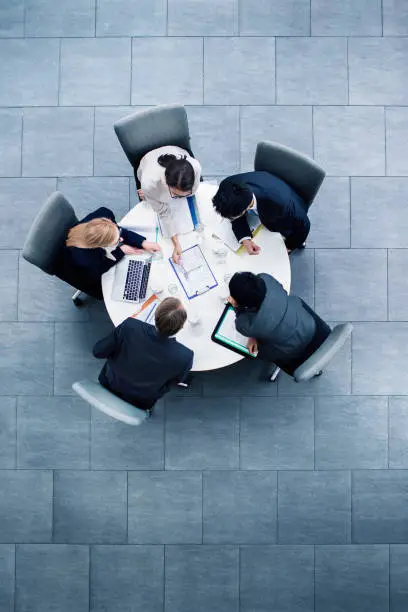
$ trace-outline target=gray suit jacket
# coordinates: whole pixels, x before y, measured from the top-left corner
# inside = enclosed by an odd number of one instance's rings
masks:
[[[258,342],[259,358],[273,362],[281,361],[285,362],[294,359],[302,354],[307,345],[312,341],[316,330],[316,324],[311,314],[304,309],[301,299],[296,296],[289,296],[278,281],[268,274],[262,273],[258,275],[266,282],[266,295],[258,311],[250,309],[238,309],[236,320],[236,329],[245,336],[255,338]]]

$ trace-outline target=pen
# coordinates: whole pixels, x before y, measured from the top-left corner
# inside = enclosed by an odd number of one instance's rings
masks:
[[[158,238],[158,226],[156,226],[156,236],[155,241],[157,244]]]

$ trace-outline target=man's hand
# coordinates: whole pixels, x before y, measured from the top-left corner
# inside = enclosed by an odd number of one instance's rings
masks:
[[[121,245],[120,248],[124,254],[129,255],[133,255],[140,254],[144,253],[144,250],[136,247],[134,247],[127,245]]]
[[[238,308],[238,304],[231,295],[227,298],[227,302],[234,308]]]
[[[144,240],[142,244],[142,248],[146,251],[153,253],[160,252],[161,248],[158,243],[154,242],[150,242],[146,240]]]
[[[242,241],[242,243],[249,255],[258,255],[261,250],[261,248],[251,239],[246,239]]]
[[[137,192],[140,200],[143,201],[145,198],[144,194],[142,190],[143,189],[138,189]]]
[[[254,338],[249,338],[247,342],[247,348],[251,354],[256,354],[258,351],[258,347],[257,340]]]
[[[177,264],[181,264],[182,249],[180,245],[178,244],[179,245],[175,245],[173,250],[172,257],[173,262]]]

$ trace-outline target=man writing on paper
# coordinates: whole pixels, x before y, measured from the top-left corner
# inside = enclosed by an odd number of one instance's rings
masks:
[[[249,216],[255,214],[259,216],[260,221],[268,230],[281,233],[284,238],[288,252],[303,246],[310,229],[310,222],[307,216],[307,207],[302,198],[287,184],[277,177],[267,172],[259,171],[254,171],[231,176],[223,180],[213,198],[213,204],[216,211],[223,217],[230,220],[232,224],[232,229],[238,242],[242,243],[246,250],[251,255],[259,254],[260,248],[253,240]]]
[[[252,354],[257,352],[260,359],[273,363],[291,374],[295,368],[299,365],[298,360],[310,350],[310,355],[326,338],[330,332],[329,326],[323,321],[297,296],[289,296],[280,283],[269,274],[263,273],[256,275],[250,272],[239,272],[234,274],[229,283],[230,296],[228,300],[236,311],[236,328],[238,332],[249,338],[247,347]],[[316,321],[320,321],[318,330]]]
[[[99,376],[99,383],[113,393],[139,408],[149,410],[162,395],[167,392],[172,381],[187,386],[186,379],[193,363],[194,352],[175,340],[174,336],[182,329],[188,315],[180,301],[172,296],[163,300],[155,311],[155,326],[129,317],[108,336],[97,343],[92,351],[96,358],[106,358],[107,360]]]

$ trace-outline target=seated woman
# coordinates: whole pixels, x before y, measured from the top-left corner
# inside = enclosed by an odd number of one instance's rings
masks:
[[[187,151],[177,146],[165,146],[150,151],[143,157],[137,170],[137,176],[142,187],[138,192],[140,199],[145,199],[158,214],[164,235],[170,237],[174,245],[173,259],[176,263],[180,263],[181,253],[181,248],[177,233],[177,229],[174,217],[174,206],[177,199],[184,198],[194,195],[199,185],[201,176],[201,167],[198,161],[189,155]]]
[[[95,298],[102,299],[101,276],[125,256],[146,251],[152,253],[160,251],[160,246],[156,243],[147,241],[144,237],[132,231],[117,225],[112,210],[102,207],[86,216],[83,220],[68,231],[65,248],[62,257],[64,267],[73,269],[78,278],[78,283],[71,283]]]

